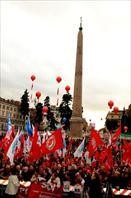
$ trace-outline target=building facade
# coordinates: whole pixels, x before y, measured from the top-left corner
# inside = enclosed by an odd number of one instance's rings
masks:
[[[7,129],[7,122],[8,114],[10,114],[11,122],[15,127],[15,128],[17,132],[18,128],[22,129],[24,125],[24,120],[19,110],[20,106],[20,102],[18,101],[11,100],[7,100],[3,98],[0,97],[0,130],[1,132],[5,132]]]
[[[116,114],[114,111],[108,112],[107,117],[106,115],[106,120],[105,125],[108,130],[111,131],[117,129],[121,124],[122,133],[124,133],[125,132],[124,127],[127,127],[127,129],[126,133],[130,133],[131,135],[131,103],[128,108],[129,109],[125,109],[125,107],[123,110],[119,110]]]

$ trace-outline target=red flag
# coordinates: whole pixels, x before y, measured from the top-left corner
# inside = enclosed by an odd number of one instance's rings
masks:
[[[29,161],[37,160],[41,157],[41,153],[42,154],[40,149],[41,145],[41,141],[39,133],[37,129],[35,127],[34,131],[33,140],[32,141],[32,145],[29,155]]]
[[[110,147],[108,147],[107,150],[107,155],[105,160],[106,160],[104,164],[103,164],[105,168],[106,171],[110,170],[113,166],[113,162],[112,151]]]
[[[113,143],[115,143],[116,142],[121,134],[121,128],[120,126],[112,136],[111,141]]]
[[[53,132],[52,133],[49,137],[41,146],[41,151],[43,154],[47,154],[55,152],[57,149],[60,149],[64,147],[63,142],[62,134],[61,129],[59,129]]]
[[[101,151],[99,157],[99,163],[104,166],[105,170],[108,171],[111,167],[112,169],[113,163],[112,151],[111,147],[106,147],[108,148],[103,148],[105,149]]]
[[[3,145],[2,140],[0,138],[0,149]]]
[[[108,148],[110,147],[106,148],[100,152],[99,161],[102,165],[103,164],[108,156]]]
[[[92,157],[95,151],[97,151],[97,147],[99,146],[103,146],[104,144],[104,143],[101,138],[98,132],[93,129],[92,128],[91,135],[88,147],[87,148],[89,152],[89,157]]]
[[[100,151],[97,150],[94,154],[94,158],[98,161],[99,161],[100,155],[101,154]]]

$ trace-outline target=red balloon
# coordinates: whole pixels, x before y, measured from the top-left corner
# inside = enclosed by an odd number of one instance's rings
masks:
[[[41,92],[39,91],[37,91],[36,94],[37,99],[39,99],[41,95]]]
[[[47,113],[48,111],[48,107],[46,106],[44,106],[42,110],[44,112],[42,113]]]
[[[57,82],[60,83],[62,79],[59,75],[56,79]]]
[[[110,108],[111,109],[113,107],[114,103],[111,99],[108,103],[108,105]]]
[[[124,126],[124,132],[127,132],[128,131],[128,127],[126,126]]]
[[[119,108],[118,107],[114,107],[113,109],[114,113],[116,113],[117,114],[119,110]]]
[[[70,89],[70,86],[68,84],[65,88],[65,89],[68,93]]]
[[[35,75],[32,75],[31,78],[32,82],[33,81],[36,79]]]

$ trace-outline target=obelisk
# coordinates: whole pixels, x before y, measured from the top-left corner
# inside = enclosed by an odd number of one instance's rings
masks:
[[[77,46],[76,59],[75,76],[74,86],[73,101],[73,108],[71,121],[70,132],[70,136],[73,137],[81,137],[82,135],[83,120],[82,117],[82,71],[83,47],[83,41],[82,24],[82,18],[81,18],[79,30],[77,38]]]

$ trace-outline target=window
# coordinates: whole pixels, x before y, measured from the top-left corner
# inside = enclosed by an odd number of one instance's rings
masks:
[[[3,105],[3,109],[5,109],[5,105]]]
[[[9,106],[7,106],[6,109],[9,110]]]

